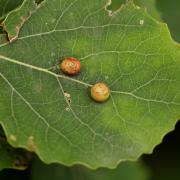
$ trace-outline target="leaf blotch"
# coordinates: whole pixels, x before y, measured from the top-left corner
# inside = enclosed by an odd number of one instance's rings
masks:
[[[34,141],[34,137],[32,136],[30,136],[27,141],[27,146],[29,151],[34,152],[37,150],[37,147]]]
[[[11,134],[10,136],[9,134],[8,140],[13,141],[11,142],[16,142],[17,141],[17,137],[15,135]]]

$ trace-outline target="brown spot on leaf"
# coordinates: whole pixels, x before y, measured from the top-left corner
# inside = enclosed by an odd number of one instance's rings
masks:
[[[15,142],[17,139],[18,138],[14,135],[12,134],[8,136],[8,140]]]
[[[22,23],[26,21],[27,19],[27,17],[21,16],[20,18],[22,22]]]
[[[32,136],[30,136],[27,141],[27,146],[29,150],[30,151],[35,152],[37,149],[37,147],[34,141],[34,137]]]

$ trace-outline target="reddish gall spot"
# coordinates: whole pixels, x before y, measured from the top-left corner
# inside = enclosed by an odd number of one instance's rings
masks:
[[[65,59],[61,62],[60,67],[60,68],[64,74],[71,75],[76,75],[80,72],[81,66],[80,61],[77,59],[73,57],[70,57]]]

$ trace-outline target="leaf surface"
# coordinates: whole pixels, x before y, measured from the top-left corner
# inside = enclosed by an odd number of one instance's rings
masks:
[[[162,22],[164,22],[168,24],[168,27],[174,40],[178,42],[180,42],[180,38],[179,34],[180,28],[180,20],[179,22],[180,16],[180,10],[179,12],[180,6],[180,1],[178,0],[171,1],[157,0],[134,0],[134,3],[139,6],[144,8],[147,9],[148,13],[158,20]],[[110,9],[115,10],[127,1],[125,0],[112,0],[112,4],[110,7]]]
[[[161,142],[163,136],[173,128],[180,116],[180,46],[174,43],[171,39],[166,25],[157,22],[144,11],[130,2],[113,14],[106,10],[107,0],[68,0],[46,0],[24,25],[17,41],[13,43],[1,45],[0,50],[0,121],[5,130],[6,136],[15,135],[18,141],[13,142],[8,141],[15,146],[25,148],[38,154],[42,160],[48,163],[57,162],[67,165],[77,164],[83,164],[92,168],[103,167],[115,167],[120,161],[136,159],[143,153],[150,153],[157,144]],[[62,74],[56,67],[60,60],[71,55],[81,60],[82,68],[81,73],[75,77],[68,77]],[[93,101],[89,95],[89,89],[95,82],[105,82],[111,88],[111,97],[106,103],[100,104]]]
[[[151,15],[158,20],[161,20],[161,14],[159,10],[157,9],[156,5],[156,3],[157,5],[156,0],[133,0],[134,3],[139,6],[147,10],[150,15]],[[112,3],[110,7],[108,8],[110,9],[115,10],[119,9],[117,8],[124,5],[122,4],[124,4],[128,1],[124,0],[112,0]],[[163,4],[163,2],[159,3],[162,4]]]
[[[32,14],[37,8],[36,4],[34,0],[24,0],[20,7],[19,7],[13,11],[10,12],[2,23],[1,23],[3,27],[4,31],[6,31],[6,32],[8,36],[9,41],[13,41],[13,40],[17,39],[18,35],[20,30],[23,25]]]
[[[0,33],[0,44],[3,44],[8,43],[7,36],[5,33]]]

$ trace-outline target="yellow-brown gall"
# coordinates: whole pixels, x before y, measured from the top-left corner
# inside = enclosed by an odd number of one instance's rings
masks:
[[[91,95],[92,99],[96,101],[97,102],[105,102],[107,99],[108,101],[108,99],[110,95],[110,90],[108,86],[106,84],[102,83],[97,83],[91,87]]]
[[[64,74],[71,75],[76,75],[80,72],[81,66],[80,61],[77,59],[73,57],[69,57],[69,58],[64,59],[59,66],[60,66],[60,68]]]

